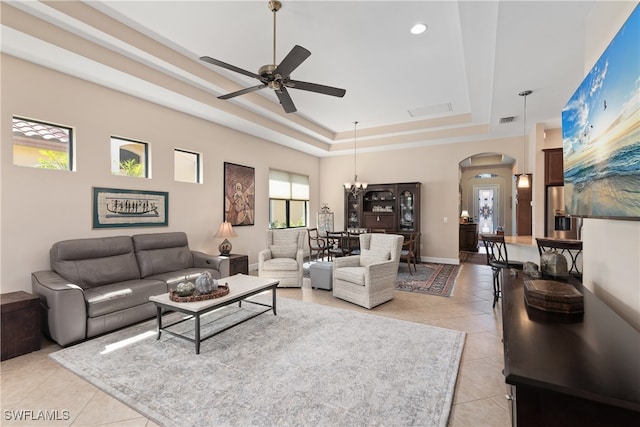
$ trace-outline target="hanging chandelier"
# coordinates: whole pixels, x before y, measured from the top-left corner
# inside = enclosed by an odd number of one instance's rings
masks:
[[[523,157],[522,174],[518,176],[517,185],[518,188],[529,188],[530,186],[529,178],[526,172],[527,165],[526,160],[527,145],[526,122],[526,113],[527,109],[526,104],[526,97],[533,92],[530,90],[526,90],[518,94],[524,98],[524,109],[523,132]]]
[[[354,121],[354,183],[348,182],[344,182],[344,189],[355,197],[356,197],[367,188],[368,184],[358,181],[357,168],[357,127],[358,121]]]

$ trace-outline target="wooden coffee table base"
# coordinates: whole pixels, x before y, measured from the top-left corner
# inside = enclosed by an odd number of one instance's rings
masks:
[[[150,297],[151,301],[155,303],[157,310],[157,339],[159,340],[163,331],[169,334],[186,340],[195,343],[196,354],[200,354],[200,346],[201,342],[268,311],[272,311],[276,316],[276,289],[280,281],[239,274],[238,275],[223,279],[230,286],[230,292],[223,297],[204,301],[182,303],[169,300],[169,293]],[[236,303],[241,307],[243,302],[262,306],[266,308],[257,312],[237,323],[228,326],[207,336],[201,337],[201,331],[200,316],[222,307]],[[168,328],[192,319],[195,319],[194,338],[169,330]],[[162,326],[162,308],[169,310],[191,315],[184,319]],[[272,293],[272,305],[247,300],[246,298],[260,293],[270,289]]]

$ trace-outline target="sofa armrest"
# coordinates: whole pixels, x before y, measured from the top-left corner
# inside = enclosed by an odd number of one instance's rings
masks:
[[[260,269],[261,269],[265,261],[272,259],[272,254],[270,249],[265,249],[261,251],[260,251],[258,255],[259,270]]]
[[[193,255],[194,267],[199,268],[208,268],[217,270],[220,274],[220,277],[228,277],[230,273],[230,261],[228,257],[220,256],[215,256],[207,254],[203,252],[197,251],[191,251]]]
[[[360,267],[360,255],[351,255],[353,256],[339,257],[335,257],[333,260],[334,270],[335,268],[350,267]]]
[[[390,260],[377,263],[371,264],[365,268],[365,286],[370,286],[372,289],[389,287],[392,283],[394,287],[397,276],[398,264],[398,260]]]
[[[86,304],[83,290],[75,284],[71,283],[53,271],[45,270],[32,273],[31,277],[33,293],[40,297],[42,316],[42,331],[62,346],[86,339],[86,327],[87,319]]]

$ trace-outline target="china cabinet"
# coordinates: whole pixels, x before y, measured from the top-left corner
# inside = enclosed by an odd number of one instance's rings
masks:
[[[345,229],[358,229],[383,230],[388,233],[394,233],[404,235],[406,239],[412,232],[420,232],[420,194],[421,182],[411,183],[370,184],[365,191],[356,196],[350,193],[345,192]]]

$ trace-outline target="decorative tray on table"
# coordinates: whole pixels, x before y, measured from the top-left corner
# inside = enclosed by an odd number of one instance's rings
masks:
[[[229,288],[228,283],[224,285],[219,285],[217,289],[212,292],[208,294],[195,294],[187,296],[179,296],[175,290],[170,290],[169,295],[169,300],[176,302],[192,302],[203,301],[223,297],[229,293]]]

